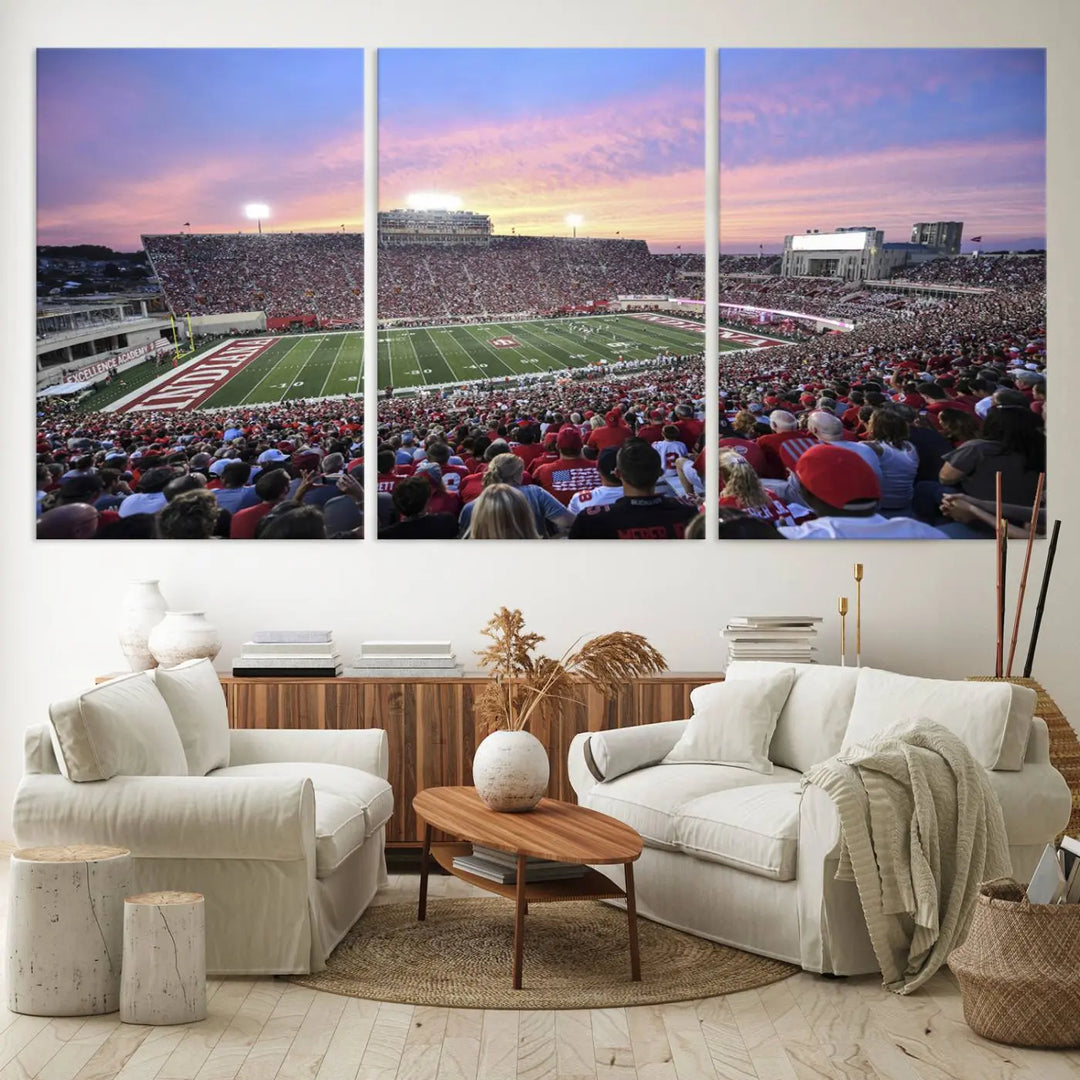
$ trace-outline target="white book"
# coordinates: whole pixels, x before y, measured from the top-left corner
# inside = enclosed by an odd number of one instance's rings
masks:
[[[360,655],[365,658],[382,657],[408,658],[422,656],[434,657],[432,656],[452,657],[451,642],[438,640],[412,641],[375,640],[362,642]]]
[[[1065,882],[1053,843],[1047,844],[1029,883],[1027,890],[1027,900],[1033,904],[1056,904],[1064,892]]]
[[[251,639],[256,643],[300,642],[305,643],[328,642],[332,641],[332,632],[328,630],[266,630],[254,632]]]
[[[403,657],[392,657],[388,656],[372,657],[362,656],[355,658],[353,666],[360,668],[366,668],[374,670],[388,670],[413,667],[438,669],[455,667],[458,663],[453,655],[447,657],[439,656],[427,656],[422,655]]]
[[[1060,847],[1074,855],[1080,857],[1080,841],[1072,837],[1066,835],[1061,838],[1059,845]]]
[[[420,667],[374,669],[367,667],[360,668],[352,666],[344,668],[344,672],[347,677],[358,678],[379,678],[387,680],[398,680],[422,678],[454,678],[463,676],[464,672],[460,664],[452,668],[442,668]]]
[[[292,657],[303,656],[328,658],[337,655],[335,643],[331,642],[264,642],[250,641],[242,644],[241,648],[242,654],[245,658],[260,656],[287,656]]]
[[[234,658],[232,662],[234,667],[247,668],[265,668],[271,670],[277,668],[322,668],[340,665],[340,656],[335,653],[329,656],[289,655],[281,654],[270,656],[261,655],[253,656],[244,655]]]
[[[772,616],[742,616],[729,619],[729,626],[761,626],[780,625],[795,626],[810,625],[823,622],[823,617],[790,615],[792,616],[776,615]]]
[[[758,628],[729,626],[722,631],[724,638],[738,638],[744,640],[782,639],[815,638],[817,630],[799,627],[762,627]]]

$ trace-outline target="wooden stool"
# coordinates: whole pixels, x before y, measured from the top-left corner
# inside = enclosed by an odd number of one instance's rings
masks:
[[[206,990],[205,909],[204,898],[200,893],[164,891],[145,893],[127,897],[124,903],[123,934],[123,965],[119,1005],[122,1022],[155,1025],[171,1025],[195,1022],[206,1018]]]
[[[132,886],[131,855],[126,849],[92,845],[19,849],[11,855],[7,925],[7,968],[8,1006],[14,1012],[52,1017],[109,1013],[119,1009],[120,991],[123,899]]]

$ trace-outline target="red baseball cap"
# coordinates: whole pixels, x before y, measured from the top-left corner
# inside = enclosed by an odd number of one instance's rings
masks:
[[[557,434],[556,444],[557,448],[561,450],[580,451],[582,447],[582,442],[579,432],[573,427],[565,427]]]
[[[834,509],[856,511],[873,509],[880,498],[880,482],[873,468],[854,450],[834,445],[820,444],[807,449],[799,458],[794,469],[799,483],[806,491]]]

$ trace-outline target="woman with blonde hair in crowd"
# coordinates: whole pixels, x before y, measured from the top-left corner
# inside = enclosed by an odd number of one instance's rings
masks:
[[[533,515],[534,529],[538,536],[566,534],[574,518],[556,498],[543,488],[535,484],[521,486],[525,468],[522,459],[511,453],[497,454],[491,459],[484,474],[482,492],[492,485],[508,485],[518,490],[530,508]],[[459,537],[467,536],[478,499],[464,505],[459,518]]]
[[[794,503],[788,504],[763,486],[757,473],[738,451],[728,451],[721,454],[719,461],[722,486],[718,506],[732,508],[777,525],[789,525],[813,516],[806,507]]]
[[[485,486],[472,506],[471,520],[468,529],[464,534],[465,539],[539,539],[532,509],[521,489],[507,483],[492,483]]]

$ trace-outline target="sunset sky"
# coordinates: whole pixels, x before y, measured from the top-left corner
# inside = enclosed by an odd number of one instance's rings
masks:
[[[724,49],[720,55],[721,114],[720,189],[721,250],[732,254],[782,251],[784,235],[858,224],[884,228],[886,242],[907,241],[914,221],[963,220],[965,238],[983,236],[982,249],[1045,245],[1045,53],[1041,50],[968,49],[964,50],[902,49],[858,50],[772,49]]]
[[[264,202],[271,207],[266,230],[362,229],[363,58],[357,50],[43,50],[38,53],[38,243],[102,243],[121,250],[136,249],[142,232],[176,232],[189,220],[192,232],[227,232],[255,227],[242,216],[245,202]],[[464,208],[490,214],[499,233],[567,235],[566,215],[581,214],[580,235],[646,238],[655,250],[703,250],[704,53],[700,50],[452,50],[380,50],[381,207],[402,206],[413,191],[437,191],[461,197]]]
[[[40,50],[38,54],[38,243],[102,243],[120,250],[137,250],[141,233],[176,232],[189,220],[194,232],[227,232],[255,227],[242,213],[243,204],[262,201],[272,208],[264,229],[360,230],[363,219],[363,55],[359,50],[94,50]]]
[[[460,196],[464,208],[490,214],[497,234],[568,235],[565,216],[577,213],[584,219],[577,235],[647,239],[653,251],[704,250],[704,54],[701,50],[535,49],[388,50],[379,52],[380,209],[403,207],[410,192],[433,191]]]

